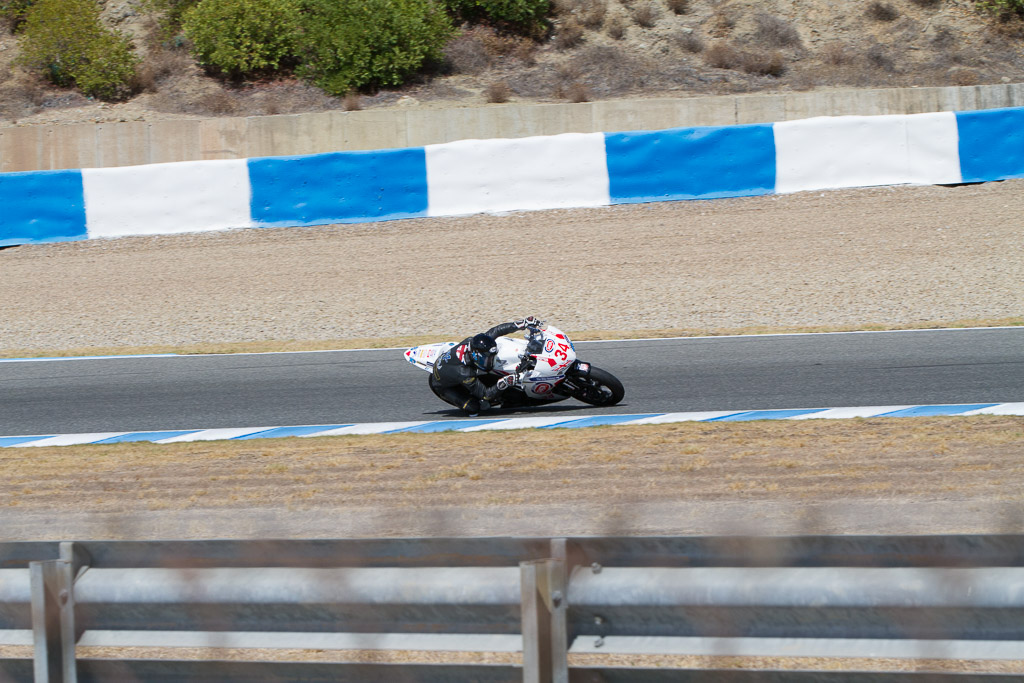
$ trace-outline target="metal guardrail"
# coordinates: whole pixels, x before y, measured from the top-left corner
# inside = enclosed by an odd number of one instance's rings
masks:
[[[568,665],[568,653],[612,653],[747,656],[1009,660],[1024,660],[1024,535],[973,535],[969,536],[906,536],[467,538],[294,541],[207,541],[0,543],[0,644],[33,644],[34,658],[0,659],[0,681],[120,681],[124,680],[311,681],[782,681],[863,682],[883,680],[973,681],[1020,680],[1021,674],[905,671],[778,671],[723,669],[650,669]],[[118,661],[76,658],[76,645],[180,647],[205,643],[207,647],[523,651],[522,665],[195,661],[176,659]]]

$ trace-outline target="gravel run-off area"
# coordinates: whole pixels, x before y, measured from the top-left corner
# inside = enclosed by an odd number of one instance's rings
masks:
[[[898,326],[1019,318],[1024,310],[1024,180],[955,187],[887,187],[707,201],[666,202],[581,210],[563,210],[284,229],[258,229],[22,246],[0,250],[0,351],[34,352],[98,348],[168,347],[277,340],[320,341],[436,334],[445,339],[526,314],[535,314],[571,331],[683,330],[694,333],[751,328]]]

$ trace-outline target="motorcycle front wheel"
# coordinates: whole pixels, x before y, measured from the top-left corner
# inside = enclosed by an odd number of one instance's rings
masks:
[[[608,372],[592,366],[587,376],[573,378],[574,390],[571,396],[585,403],[596,406],[610,406],[619,403],[624,396],[624,388],[622,384],[615,376]]]

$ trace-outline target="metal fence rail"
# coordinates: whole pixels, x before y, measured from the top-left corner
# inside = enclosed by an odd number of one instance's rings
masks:
[[[32,644],[34,658],[0,659],[0,681],[244,680],[249,681],[772,681],[982,680],[1021,679],[1021,674],[902,671],[777,671],[701,668],[672,670],[568,665],[569,653],[939,659],[1024,660],[1024,535],[975,535],[967,536],[632,537],[320,540],[316,541],[205,541],[0,543],[0,645]],[[172,647],[522,651],[522,665],[195,661],[180,659],[114,661],[76,658],[76,646]]]

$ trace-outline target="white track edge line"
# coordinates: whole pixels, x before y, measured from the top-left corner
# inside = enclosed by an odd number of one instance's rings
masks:
[[[827,336],[844,335],[946,332],[993,330],[1024,330],[1024,326],[993,326],[989,327],[946,328],[917,328],[897,330],[859,330],[828,332],[806,332],[688,336],[666,337],[630,338],[574,341],[575,344],[593,344],[638,342],[722,339],[787,337],[796,336]],[[229,357],[233,356],[306,354],[381,351],[403,351],[411,347],[396,347],[359,348],[349,349],[326,349],[299,351],[253,352],[186,354],[132,354],[105,356],[90,356],[0,359],[0,363],[13,362],[53,362],[57,361],[167,358]]]

